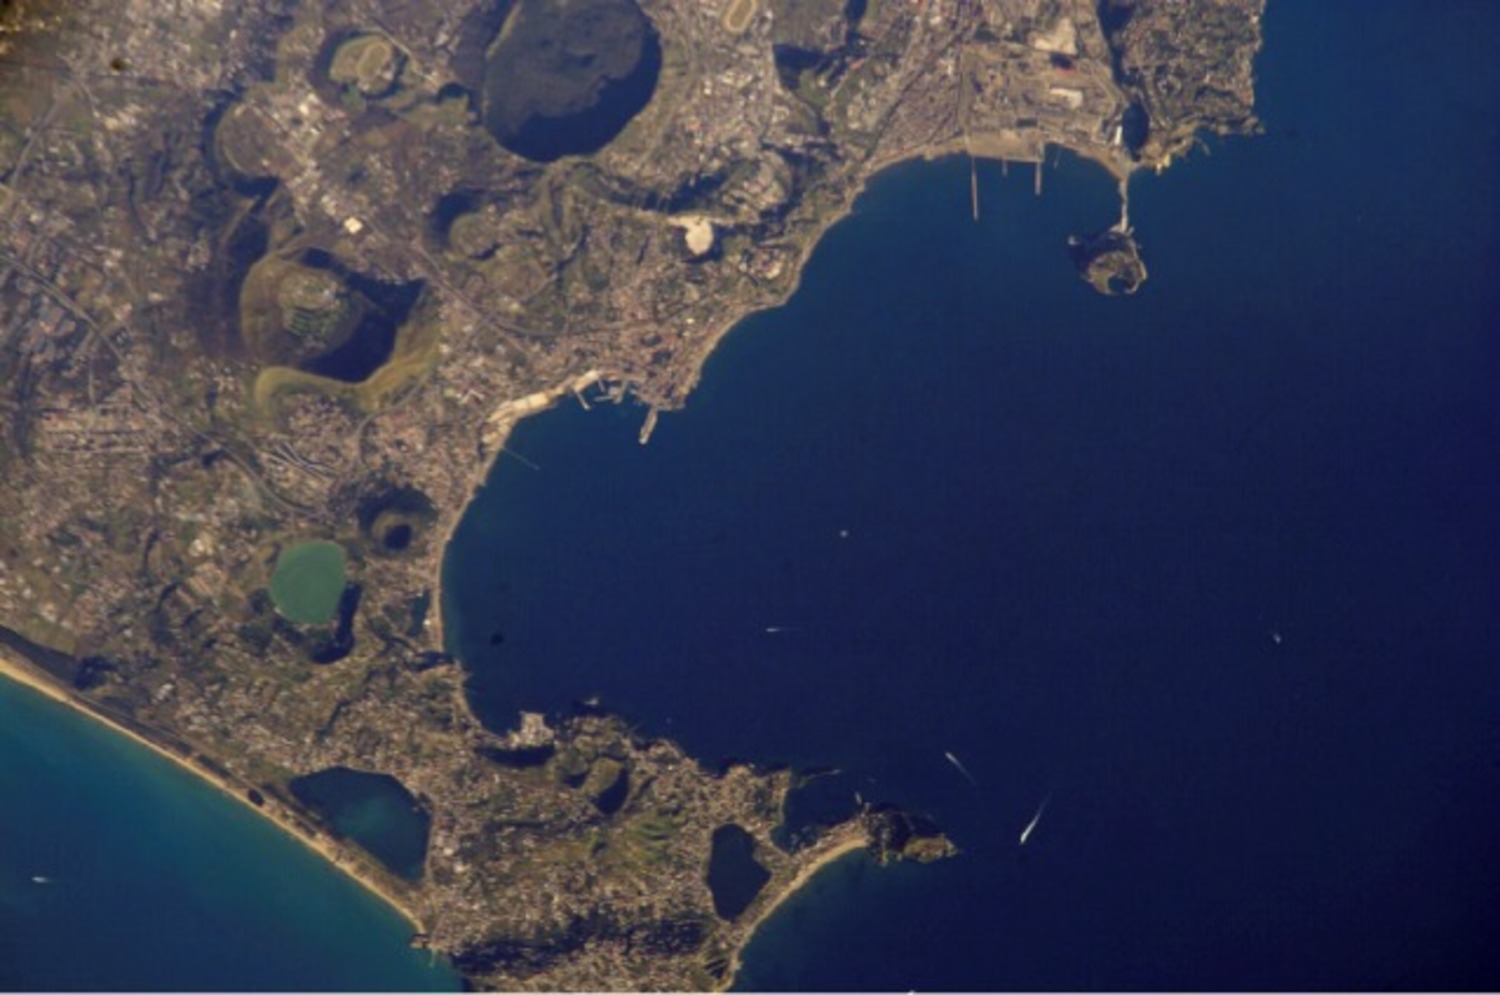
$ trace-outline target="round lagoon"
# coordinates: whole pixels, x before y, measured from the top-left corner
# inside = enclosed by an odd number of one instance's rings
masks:
[[[418,880],[423,872],[430,827],[430,815],[400,781],[388,775],[335,767],[291,780],[289,787],[298,800],[326,817],[335,831],[351,839],[367,850],[392,872],[408,880]]]
[[[564,156],[593,154],[611,142],[648,103],[654,93],[662,62],[661,44],[649,19],[635,0],[533,0],[518,5],[487,54],[483,88],[483,123],[501,146],[532,161],[551,162]]]
[[[319,624],[333,621],[345,584],[345,551],[339,544],[327,541],[312,541],[286,547],[280,552],[270,586],[270,593],[277,609],[289,621],[308,624]]]
[[[506,445],[546,471],[501,459],[449,547],[443,610],[479,716],[496,727],[591,696],[698,755],[837,767],[849,780],[825,802],[833,819],[860,797],[901,803],[933,817],[964,852],[935,866],[881,869],[864,857],[830,868],[758,933],[736,985],[750,991],[1432,987],[1494,988],[1500,961],[1492,936],[1500,877],[1500,795],[1495,786],[1500,549],[1496,513],[1500,292],[1493,187],[1496,69],[1442,58],[1443,45],[1496,30],[1467,5],[1387,5],[1358,25],[1340,5],[1272,5],[1260,74],[1269,133],[1131,187],[1154,278],[1134,298],[1106,299],[1078,281],[1065,242],[1118,208],[1103,171],[1067,156],[1048,168],[1044,198],[1019,173],[981,162],[982,221],[973,222],[969,165],[961,158],[898,167],[875,179],[847,221],[826,233],[788,304],[746,319],[716,350],[687,406],[639,447],[640,410],[566,405],[520,423]],[[1372,134],[1442,135],[1372,150]],[[823,809],[796,812],[804,835]],[[1019,836],[1051,798],[1024,848]]]

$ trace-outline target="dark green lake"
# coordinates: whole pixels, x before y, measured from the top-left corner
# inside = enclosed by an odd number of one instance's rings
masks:
[[[661,45],[653,27],[634,0],[533,0],[518,6],[505,30],[510,33],[487,56],[482,100],[484,125],[502,146],[533,161],[550,162],[569,155],[585,155],[598,151],[614,139],[649,102],[655,90],[662,63]]]
[[[1500,203],[1500,8],[1487,2],[1272,4],[1260,68],[1266,137],[1229,143],[1136,186],[1133,213],[1153,277],[1135,300],[1097,299],[1072,274],[1062,240],[1112,218],[1111,185],[1091,168],[1064,158],[1036,200],[1028,176],[982,166],[983,221],[970,222],[966,163],[903,166],[883,177],[819,250],[793,303],[743,323],[709,365],[701,391],[639,448],[640,410],[566,407],[523,424],[509,444],[543,469],[502,462],[453,549],[445,610],[489,721],[599,693],[650,732],[678,735],[694,752],[837,765],[817,817],[854,794],[911,804],[946,826],[966,853],[939,866],[879,869],[857,856],[828,870],[764,929],[748,954],[743,986],[764,989],[1490,988],[1500,985],[1500,613]],[[25,690],[0,682],[0,989],[454,989],[457,979],[407,947],[404,922],[292,840],[165,761]],[[1016,835],[1049,794],[1046,814],[1024,850]],[[978,788],[944,759],[960,757]]]
[[[948,829],[965,854],[940,866],[883,870],[847,860],[768,926],[748,952],[745,987],[861,990],[1494,987],[1500,978],[1500,537],[1500,211],[1500,8],[1488,3],[1273,4],[1259,68],[1265,136],[1223,143],[1133,187],[1132,213],[1153,277],[1134,299],[1101,299],[1075,277],[1064,240],[1114,219],[1113,184],[1096,168],[1063,156],[1034,198],[1029,171],[980,164],[982,221],[970,220],[968,163],[910,164],[883,174],[810,260],[801,290],[786,307],[746,320],[715,354],[685,412],[665,415],[647,447],[636,445],[640,409],[568,404],[520,425],[507,445],[540,469],[502,459],[450,548],[444,609],[479,712],[495,725],[592,695],[710,761],[729,756],[839,767],[814,819],[863,797],[912,805]],[[1048,808],[1024,849],[1017,839],[1045,797]]]

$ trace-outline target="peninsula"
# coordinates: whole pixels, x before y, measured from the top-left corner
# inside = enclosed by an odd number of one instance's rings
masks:
[[[483,728],[467,705],[463,664],[444,651],[438,581],[446,541],[517,421],[563,398],[642,405],[643,442],[660,411],[682,406],[717,341],[746,315],[787,300],[811,251],[876,171],[906,159],[962,154],[1035,164],[1039,193],[1049,145],[1095,160],[1126,185],[1136,169],[1163,169],[1207,134],[1253,133],[1253,68],[1264,0],[258,0],[243,3],[65,0],[0,6],[0,659],[0,675],[29,682],[155,747],[302,838],[413,919],[415,940],[445,954],[476,987],[619,990],[727,987],[754,927],[824,862],[864,846],[878,859],[939,859],[953,850],[936,828],[894,806],[871,806],[795,848],[776,841],[793,772],[736,765],[716,770],[612,714],[522,715],[508,731]],[[397,877],[297,802],[291,781],[336,766],[392,775],[431,815],[429,850],[419,879]],[[1146,276],[1123,207],[1073,246],[1083,275],[1101,291],[1132,290]],[[704,874],[717,830],[745,832],[766,881],[746,907],[722,916]]]

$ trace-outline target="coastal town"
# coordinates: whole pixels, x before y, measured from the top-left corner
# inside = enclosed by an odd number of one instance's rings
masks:
[[[960,154],[1028,165],[1041,195],[1049,148],[1094,161],[1123,188],[1137,169],[1165,169],[1207,136],[1255,132],[1253,72],[1263,0],[869,0],[576,0],[464,0],[261,0],[247,2],[9,4],[0,44],[0,648],[5,670],[146,742],[302,838],[409,916],[416,941],[446,955],[474,986],[555,989],[725,988],[741,950],[764,917],[826,862],[859,847],[882,859],[938,860],[954,851],[939,829],[890,799],[793,846],[776,834],[796,773],[741,764],[714,767],[604,711],[518,717],[514,730],[486,729],[468,707],[463,666],[444,646],[439,576],[445,544],[516,422],[557,402],[637,405],[645,442],[658,412],[682,406],[719,339],[744,316],[785,302],[812,250],[876,172],[900,161]],[[335,832],[290,789],[298,777],[338,767],[391,775],[429,814],[432,828],[420,877],[405,879]],[[703,870],[723,826],[748,833],[766,882],[743,910],[721,915]],[[1080,235],[1080,273],[1104,293],[1146,278],[1123,213]],[[299,621],[309,579],[290,577],[290,555],[314,542],[338,547],[314,621]],[[612,55],[558,68],[517,50],[562,38],[575,50]],[[573,114],[592,115],[590,129],[555,127]]]

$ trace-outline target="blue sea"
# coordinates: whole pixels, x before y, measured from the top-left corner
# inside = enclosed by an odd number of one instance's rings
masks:
[[[482,495],[449,554],[446,614],[483,717],[504,726],[520,707],[560,710],[589,695],[711,762],[730,757],[838,767],[803,810],[804,822],[847,812],[855,794],[917,808],[946,828],[965,853],[944,866],[879,869],[857,857],[831,870],[765,928],[750,950],[742,987],[837,989],[1463,987],[1500,986],[1500,379],[1500,260],[1496,236],[1500,10],[1488,3],[1273,4],[1259,67],[1263,137],[1222,142],[1132,186],[1131,214],[1153,275],[1137,298],[1097,297],[1070,268],[1064,240],[1114,221],[1113,183],[1098,167],[1063,156],[1049,161],[1041,199],[1028,170],[980,164],[981,221],[971,221],[967,161],[904,165],[880,177],[816,253],[792,302],[744,322],[714,355],[685,411],[664,416],[648,447],[636,445],[640,408],[566,405],[520,425]],[[1045,800],[1047,807],[1024,849],[1018,835]]]
[[[980,164],[982,220],[971,221],[967,162],[908,164],[882,175],[818,250],[788,306],[744,321],[709,362],[700,391],[639,447],[640,408],[567,405],[521,424],[508,446],[541,469],[503,458],[463,527],[446,567],[450,637],[474,675],[474,704],[497,727],[522,708],[560,710],[589,695],[701,756],[835,767],[795,804],[799,826],[846,814],[856,793],[930,814],[964,850],[942,865],[878,868],[857,855],[825,871],[758,934],[739,984],[748,989],[1497,988],[1500,976],[1500,204],[1500,8],[1486,1],[1271,3],[1258,69],[1265,136],[1224,142],[1132,187],[1131,214],[1153,275],[1136,298],[1101,299],[1076,278],[1064,240],[1115,220],[1114,183],[1094,166],[1063,155],[1048,162],[1044,197],[1034,197],[1029,169]],[[454,989],[457,978],[407,945],[407,924],[290,839],[172,765],[29,691],[0,682],[0,989]],[[1026,847],[1017,837],[1047,801]]]
[[[443,963],[407,946],[413,928],[379,900],[266,821],[164,758],[29,689],[0,679],[0,990],[458,990],[460,981]]]

